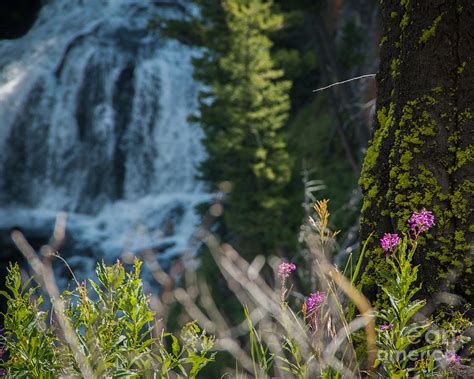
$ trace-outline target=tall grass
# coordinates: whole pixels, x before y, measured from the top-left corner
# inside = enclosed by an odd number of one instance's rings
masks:
[[[221,375],[239,378],[343,378],[378,377],[413,378],[450,377],[452,369],[460,366],[461,358],[455,353],[468,339],[461,334],[471,323],[458,312],[450,323],[421,318],[420,311],[426,302],[415,298],[420,287],[416,284],[417,268],[412,263],[418,235],[424,231],[422,224],[417,224],[403,239],[392,233],[382,238],[382,247],[386,252],[390,271],[381,273],[385,280],[381,286],[389,305],[375,310],[357,286],[367,243],[355,263],[350,260],[342,272],[329,261],[337,233],[329,229],[328,201],[316,201],[313,213],[302,229],[302,239],[307,247],[306,265],[310,274],[305,280],[309,289],[306,293],[295,289],[293,278],[306,270],[274,257],[257,256],[249,263],[228,244],[223,244],[206,228],[200,228],[195,236],[206,245],[229,288],[241,304],[242,322],[232,323],[213,296],[208,283],[193,270],[184,270],[180,281],[162,270],[153,252],[145,252],[142,257],[162,289],[159,296],[145,295],[140,277],[141,262],[136,259],[129,273],[119,261],[110,267],[102,263],[97,266],[97,281],[77,282],[74,290],[60,293],[55,282],[50,260],[60,258],[58,250],[64,234],[64,224],[59,217],[52,243],[37,254],[18,231],[13,234],[14,241],[30,263],[34,280],[40,288],[36,288],[31,281],[22,281],[18,266],[10,266],[7,282],[8,291],[2,294],[8,301],[4,332],[1,338],[5,353],[2,365],[6,376],[42,378],[69,377],[99,378],[114,377],[190,378],[203,377],[203,368],[218,364],[223,353],[233,357],[234,364],[220,367]],[[165,326],[174,302],[180,304],[189,321],[176,333],[167,332]],[[48,297],[51,309],[45,307],[43,295]],[[267,267],[273,267],[273,277],[264,272]]]

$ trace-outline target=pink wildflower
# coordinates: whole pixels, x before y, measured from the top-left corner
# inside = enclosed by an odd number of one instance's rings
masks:
[[[459,365],[461,362],[461,357],[455,353],[453,352],[447,352],[446,357],[446,363],[448,366],[451,365]]]
[[[379,330],[383,332],[389,330],[393,325],[394,324],[387,325],[389,324],[383,324],[378,327],[381,329]]]
[[[397,246],[399,242],[399,238],[397,234],[395,234],[385,233],[383,237],[381,238],[380,243],[380,244],[384,251],[388,252],[389,251],[393,251],[396,246]]]
[[[292,263],[282,262],[279,266],[278,271],[278,275],[283,279],[285,279],[289,277],[290,273],[296,270],[296,265]]]
[[[317,291],[316,293],[312,293],[307,300],[306,305],[308,313],[309,312],[315,309],[321,304],[323,303],[326,297],[325,293]]]
[[[424,208],[419,212],[414,212],[408,221],[411,227],[415,234],[415,238],[422,232],[427,230],[434,225],[435,225],[433,213]]]

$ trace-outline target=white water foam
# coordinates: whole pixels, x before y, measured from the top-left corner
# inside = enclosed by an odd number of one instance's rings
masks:
[[[148,21],[156,17],[180,17],[185,2],[166,2],[143,0],[102,0],[70,1],[55,0],[44,5],[33,28],[22,39],[0,42],[0,207],[0,229],[19,227],[26,231],[49,232],[59,211],[68,212],[68,234],[72,241],[64,252],[70,262],[86,275],[100,258],[111,262],[126,250],[136,252],[151,247],[159,250],[161,259],[168,260],[184,251],[199,220],[194,206],[210,198],[203,185],[196,180],[196,166],[204,157],[201,128],[186,121],[188,115],[196,110],[199,85],[193,80],[190,60],[195,51],[174,41],[166,40],[148,28]]]

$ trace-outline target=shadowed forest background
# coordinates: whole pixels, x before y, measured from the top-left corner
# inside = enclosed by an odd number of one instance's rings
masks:
[[[253,187],[250,169],[240,160],[251,159],[250,154],[232,161],[226,155],[210,154],[208,161],[220,160],[236,169],[235,173],[217,166],[195,168],[201,159],[200,146],[191,147],[185,138],[202,139],[197,120],[189,137],[180,127],[195,108],[196,84],[190,84],[179,94],[176,80],[170,83],[169,95],[163,95],[162,62],[156,62],[156,73],[147,71],[154,57],[132,58],[135,49],[150,49],[149,42],[133,42],[138,38],[154,39],[157,45],[167,43],[179,62],[172,75],[189,75],[189,65],[179,73],[179,65],[185,65],[193,48],[196,56],[201,53],[196,49],[215,42],[203,38],[198,25],[170,22],[165,31],[163,17],[188,18],[191,12],[181,3],[152,2],[148,13],[133,17],[139,10],[138,2],[126,6],[123,24],[143,22],[142,26],[106,26],[108,20],[86,32],[71,33],[60,52],[42,53],[41,60],[51,60],[16,86],[22,88],[5,93],[2,102],[5,143],[2,155],[2,199],[7,208],[20,210],[40,208],[53,211],[51,216],[38,214],[35,221],[12,220],[9,213],[4,213],[2,223],[4,251],[15,250],[10,244],[9,229],[19,227],[40,246],[49,239],[55,209],[95,216],[106,206],[125,199],[137,200],[153,193],[177,193],[196,192],[195,188],[187,190],[181,181],[198,183],[198,177],[205,176],[209,193],[218,189],[221,182],[235,182],[234,196],[240,199],[242,210],[229,210],[230,217],[243,216],[229,227],[224,223],[220,232],[225,240],[233,243],[247,241],[250,256],[265,251],[293,258],[299,250],[297,239],[301,223],[315,198],[330,198],[334,229],[344,230],[335,259],[341,263],[350,251],[358,248],[358,216],[362,198],[357,182],[372,123],[375,104],[375,84],[373,78],[362,79],[324,92],[312,93],[315,88],[359,75],[377,72],[380,23],[375,3],[332,2],[327,4],[277,3],[274,8],[286,16],[263,32],[271,38],[261,42],[272,55],[262,57],[276,70],[282,70],[285,88],[280,91],[281,103],[268,106],[267,122],[279,130],[274,143],[282,143],[285,156],[281,162],[285,172],[280,180],[263,182],[259,191]],[[39,7],[11,3],[2,14],[6,21],[4,49],[15,49],[15,39],[20,38],[22,47],[16,48],[22,55],[60,37],[53,30],[37,31],[33,25]],[[88,237],[92,231],[74,231],[71,223],[71,245],[89,255],[103,256],[105,248],[94,246],[99,236]],[[181,205],[170,206],[170,198],[165,207],[174,207],[158,222],[145,221],[145,227],[158,227],[162,233],[171,235],[183,212]],[[43,6],[43,14],[57,7],[57,15],[44,15],[43,19],[59,28],[62,2]],[[127,229],[130,235],[147,214],[142,211],[134,220],[121,215],[127,225],[119,226],[122,238]],[[16,60],[3,53],[4,78],[8,79]],[[202,8],[217,20],[218,7],[210,2]],[[263,201],[274,201],[276,205],[267,211],[259,212]],[[198,75],[215,75],[209,68],[197,69]],[[118,257],[125,246],[116,245],[112,255]],[[184,142],[187,157],[183,158],[173,151],[183,148]],[[27,42],[36,34],[41,34],[41,42]],[[223,146],[208,147],[204,141],[207,150],[223,150]],[[170,37],[176,37],[187,44],[180,46]],[[83,234],[86,240],[78,243],[76,234]],[[139,88],[144,79],[151,88]],[[160,139],[157,146],[152,146],[153,138]],[[72,97],[68,104],[63,103],[66,96]],[[101,225],[91,225],[89,229],[100,229]],[[234,175],[242,176],[240,185]],[[110,223],[105,214],[103,223]],[[77,53],[87,55],[76,59]],[[166,13],[158,18],[155,13]]]
[[[104,313],[120,319],[129,303],[137,306],[136,327],[115,341],[134,340],[127,348],[143,358],[153,349],[139,339],[153,319],[159,329],[194,336],[181,340],[183,362],[174,341],[162,342],[160,366],[172,361],[172,375],[208,377],[251,375],[262,378],[287,372],[290,377],[409,377],[470,376],[472,301],[473,170],[472,153],[474,42],[470,30],[474,7],[469,1],[435,2],[351,0],[310,1],[302,0],[77,1],[4,1],[0,6],[0,271],[2,289],[16,287],[4,279],[16,272],[7,262],[18,262],[23,278],[30,273],[42,288],[44,297],[55,300],[57,288],[74,292],[77,299],[88,299],[82,281],[90,277],[103,285],[90,299],[118,297],[87,321],[71,299],[72,313],[53,307],[74,367],[85,376],[131,375],[151,368],[137,363],[110,341],[99,347],[115,358],[103,366],[87,356],[88,336]],[[440,349],[444,362],[436,372],[437,357],[393,361],[375,355],[375,346],[381,351],[393,351],[383,332],[390,330],[399,351]],[[279,371],[274,335],[290,333],[286,317],[301,317],[302,336],[289,336],[281,346],[287,370]],[[457,343],[419,343],[435,325]],[[2,323],[21,326],[12,309],[13,299],[1,302]],[[299,338],[308,339],[307,349],[292,343]],[[198,351],[190,341],[197,337],[204,347]],[[48,275],[54,276],[58,288],[48,287]],[[69,331],[67,316],[79,334]],[[55,337],[46,333],[43,341],[53,341]],[[259,287],[269,298],[256,295]],[[338,340],[341,329],[348,341]],[[181,372],[192,363],[191,374]],[[19,334],[11,338],[22,346]]]

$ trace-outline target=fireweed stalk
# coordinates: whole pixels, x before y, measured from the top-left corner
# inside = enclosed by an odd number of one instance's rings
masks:
[[[430,353],[436,347],[434,344],[411,350],[412,344],[422,338],[432,323],[431,321],[413,322],[411,317],[425,306],[425,300],[411,300],[421,287],[413,286],[417,279],[418,266],[412,266],[412,260],[417,244],[417,238],[425,231],[434,226],[434,217],[432,212],[423,209],[419,212],[414,212],[408,220],[411,229],[408,233],[408,237],[401,238],[396,234],[385,233],[380,240],[380,245],[387,255],[387,262],[392,270],[380,274],[387,280],[380,287],[388,298],[390,306],[377,312],[377,318],[383,322],[379,327],[378,340],[379,355],[375,367],[379,366],[387,377],[393,377],[402,378],[415,377],[419,374],[433,373],[435,369],[435,362],[432,354],[428,354],[428,364],[422,370],[420,364],[410,368],[410,361],[415,357],[422,356],[426,352]]]
[[[308,317],[313,333],[316,333],[318,329],[319,321],[320,310],[326,298],[326,293],[318,291],[311,294],[308,298],[304,306],[304,310]]]
[[[296,265],[290,262],[290,263],[286,262],[282,262],[279,266],[278,271],[278,276],[279,276],[281,280],[280,301],[282,307],[284,307],[285,303],[285,301],[288,290],[286,287],[286,281],[292,272],[296,270]]]

